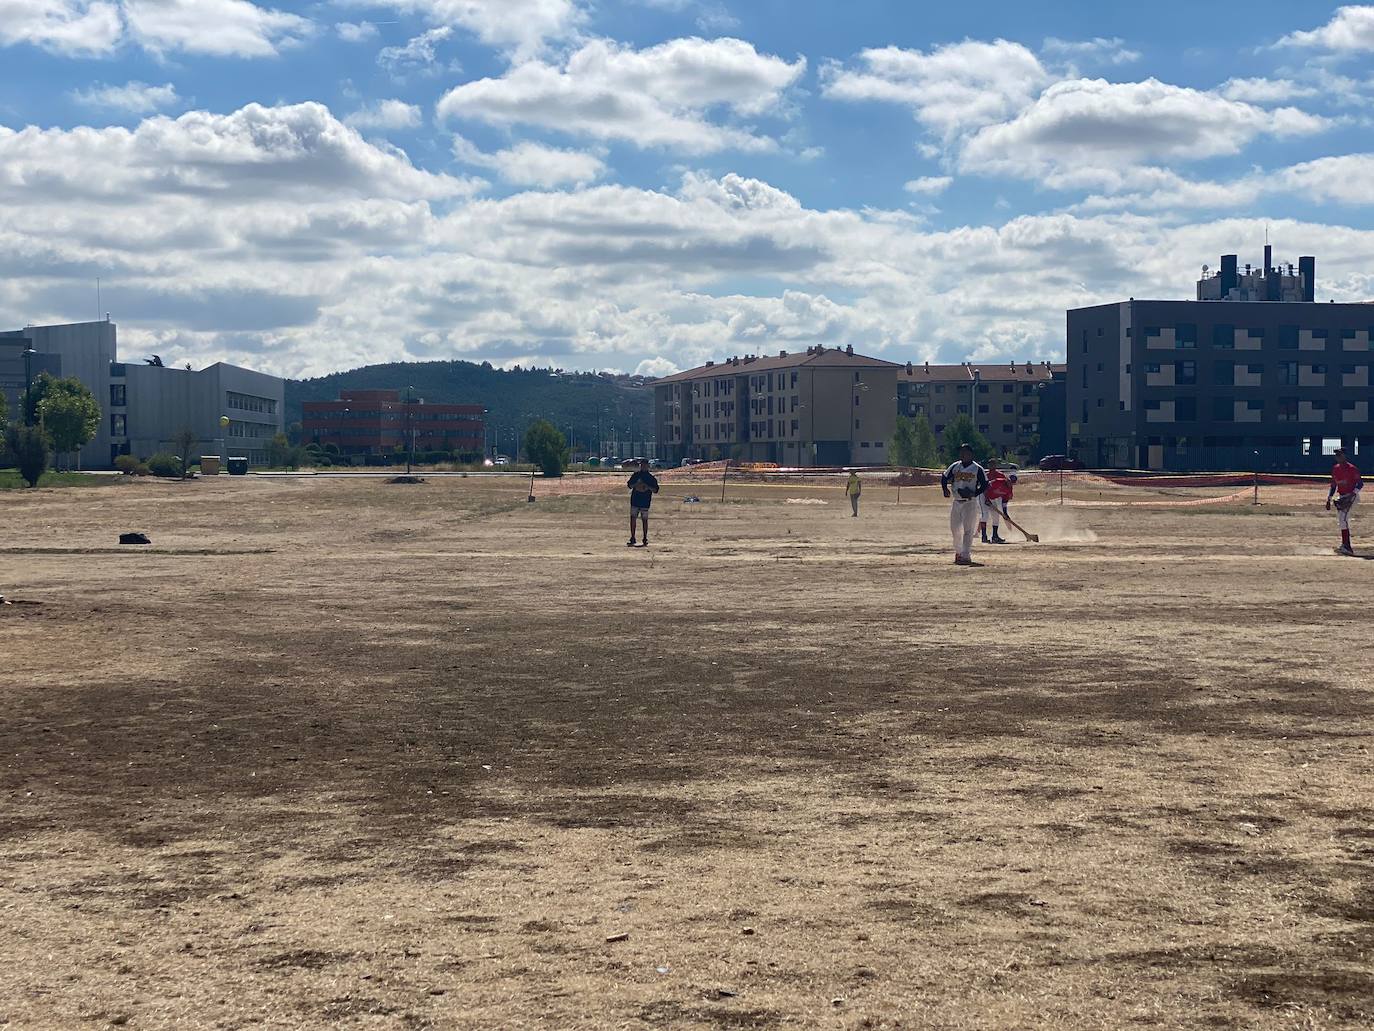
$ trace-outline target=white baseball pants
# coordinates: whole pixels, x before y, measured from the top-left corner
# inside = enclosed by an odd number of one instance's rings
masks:
[[[979,506],[974,500],[962,500],[956,498],[951,502],[950,519],[950,526],[955,554],[965,558],[970,558],[973,538],[979,521]]]
[[[1355,500],[1347,510],[1343,511],[1337,510],[1339,530],[1348,531],[1350,528],[1350,518],[1354,508],[1358,505],[1360,497],[1360,491],[1355,491],[1354,496]]]

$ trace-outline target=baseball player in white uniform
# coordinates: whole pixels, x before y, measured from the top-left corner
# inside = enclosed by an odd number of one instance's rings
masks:
[[[963,444],[960,449],[960,460],[949,466],[941,476],[941,485],[944,496],[951,499],[950,526],[955,553],[954,564],[966,566],[972,565],[971,551],[973,539],[979,519],[979,498],[986,492],[988,484],[985,471],[974,459],[971,445]]]

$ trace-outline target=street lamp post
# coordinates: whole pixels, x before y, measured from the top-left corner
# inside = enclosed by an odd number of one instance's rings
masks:
[[[412,469],[414,446],[414,436],[412,425],[413,385],[407,387],[407,396],[405,412],[406,416],[405,422],[407,439],[407,459],[406,474],[410,476]]]
[[[30,344],[23,352],[25,375],[25,391],[23,400],[24,408],[24,424],[28,426],[32,425],[29,402],[32,388],[32,360],[37,351]]]

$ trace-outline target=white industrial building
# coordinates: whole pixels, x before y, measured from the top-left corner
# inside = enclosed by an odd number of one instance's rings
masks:
[[[200,371],[118,361],[115,323],[108,321],[28,328],[0,333],[0,389],[6,393],[12,415],[17,414],[26,379],[46,371],[55,376],[77,378],[90,389],[103,410],[99,431],[79,454],[82,468],[110,468],[118,454],[132,454],[145,458],[160,451],[174,451],[173,440],[188,427],[198,436],[196,455],[247,456],[250,465],[266,465],[266,444],[284,428],[284,383],[283,379],[219,362]],[[222,415],[230,419],[227,431],[220,428]]]

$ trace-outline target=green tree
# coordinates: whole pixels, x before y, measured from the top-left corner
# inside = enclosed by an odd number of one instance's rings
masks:
[[[286,434],[282,433],[276,433],[266,446],[266,453],[268,465],[275,468],[284,468],[297,469],[301,463],[302,448],[291,444]]]
[[[21,478],[32,488],[37,486],[38,482],[48,465],[50,441],[46,433],[40,427],[15,424],[8,427],[5,432],[5,441],[6,449],[17,465]]]
[[[975,461],[984,462],[992,454],[993,448],[985,436],[978,431],[970,416],[966,414],[957,414],[945,427],[943,434],[943,443],[940,450],[942,460],[948,465],[959,459],[960,446],[965,443],[973,447]]]
[[[928,468],[939,465],[941,457],[935,434],[926,416],[921,415],[914,418],[916,466]]]
[[[50,438],[53,450],[60,455],[78,451],[96,435],[102,415],[100,407],[90,389],[73,377],[56,379],[49,376],[41,399],[37,405],[38,420]]]
[[[916,466],[915,455],[915,438],[914,419],[897,415],[894,433],[889,443],[888,454],[893,464],[899,467],[912,467]]]
[[[178,454],[180,466],[180,478],[187,479],[192,458],[191,452],[196,449],[200,439],[198,434],[192,429],[188,427],[184,427],[173,437],[172,442]]]
[[[569,461],[569,450],[563,435],[551,422],[541,419],[530,424],[524,436],[524,451],[529,460],[540,467],[546,477],[556,477],[561,476]]]
[[[890,443],[890,453],[896,466],[928,469],[938,464],[940,459],[935,437],[928,420],[923,414],[912,418],[898,416],[894,435]]]
[[[0,428],[6,427],[8,420],[8,404],[6,396],[3,392],[0,392]]]

